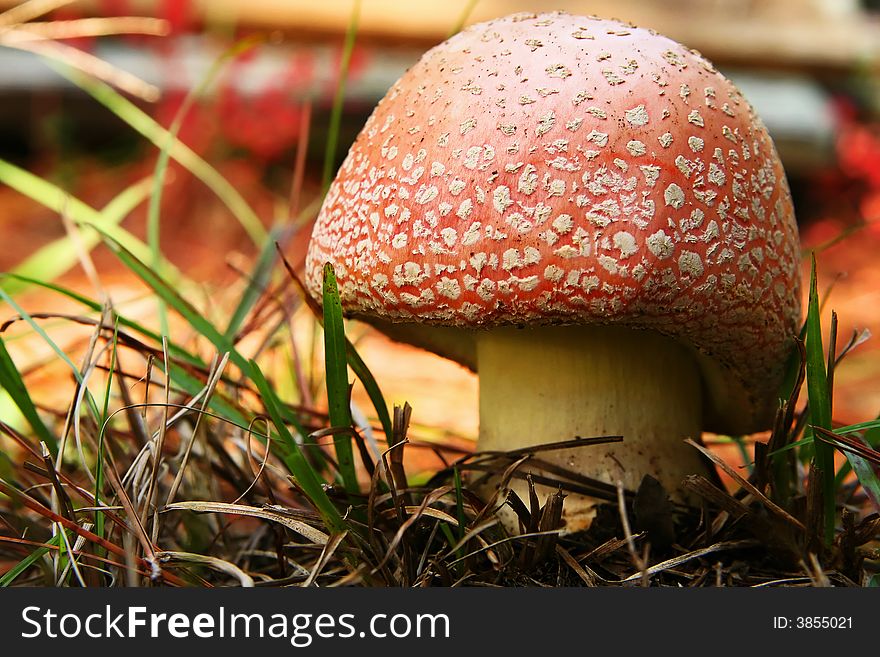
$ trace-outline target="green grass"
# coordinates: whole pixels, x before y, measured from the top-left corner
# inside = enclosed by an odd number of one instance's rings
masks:
[[[21,375],[7,349],[4,341],[0,337],[0,386],[7,392],[30,425],[36,438],[48,445],[52,453],[57,453],[58,446],[56,437],[50,431],[39,414],[29,394]]]
[[[282,402],[275,393],[272,387],[263,375],[257,363],[251,360],[250,367],[250,375],[261,395],[267,411],[279,434],[283,448],[282,458],[299,486],[321,514],[327,526],[334,531],[341,531],[345,526],[339,512],[329,499],[323,487],[323,482],[306,459],[300,446],[287,428],[286,417],[281,413]],[[305,437],[306,431],[299,425],[298,432],[301,437]]]
[[[817,287],[816,262],[814,254],[811,260],[810,290],[807,315],[806,362],[807,387],[811,426],[831,431],[831,392],[829,388],[825,363],[826,359],[826,350],[823,342],[819,312],[819,301]],[[823,506],[823,527],[822,534],[826,547],[830,546],[834,536],[836,498],[834,456],[832,447],[820,441],[813,441],[815,465],[821,481],[812,483],[821,487]]]
[[[346,490],[350,493],[356,493],[359,488],[355,466],[350,429],[353,423],[350,408],[350,389],[342,308],[337,284],[332,265],[328,264],[324,266],[323,281],[323,314],[325,370],[330,425],[343,430],[333,434],[337,461]]]
[[[807,315],[802,334],[805,340],[801,367],[805,369],[807,401],[805,422],[795,423],[784,444],[768,454],[777,481],[775,489],[787,491],[787,496],[781,503],[790,508],[798,491],[791,489],[792,475],[779,465],[786,454],[796,451],[799,461],[809,466],[815,477],[810,483],[814,501],[818,500],[821,509],[818,526],[813,528],[822,541],[826,550],[830,549],[837,535],[838,508],[848,475],[854,471],[859,484],[876,511],[880,513],[880,452],[876,451],[877,439],[880,434],[880,421],[876,420],[835,428],[832,421],[833,375],[838,360],[836,345],[836,315],[831,312],[831,339],[827,345],[823,340],[821,321],[823,302],[818,293],[816,256],[810,253],[811,261]],[[847,463],[838,470],[835,465],[835,449],[846,457]],[[795,385],[796,377],[791,373],[783,390]],[[795,372],[798,363],[793,362],[790,369]],[[797,399],[796,393],[790,398],[790,403]]]

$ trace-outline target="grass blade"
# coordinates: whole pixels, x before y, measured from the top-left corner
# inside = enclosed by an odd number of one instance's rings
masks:
[[[456,515],[458,522],[458,541],[462,540],[466,532],[467,527],[466,518],[464,511],[464,502],[462,478],[460,469],[456,466],[453,471],[454,478],[453,482],[455,490],[456,510]]]
[[[321,481],[304,456],[300,448],[288,430],[281,412],[281,403],[255,361],[249,361],[248,374],[260,392],[268,414],[280,436],[280,443],[286,448],[282,457],[295,480],[318,510],[327,526],[333,531],[341,531],[345,524],[336,508],[329,499]],[[279,444],[274,440],[272,444]]]
[[[0,27],[8,27],[27,22],[40,17],[56,9],[73,2],[74,0],[45,0],[41,2],[34,2],[34,1],[19,3],[0,13]]]
[[[170,156],[182,165],[211,189],[236,218],[256,245],[262,245],[267,236],[266,231],[258,217],[239,193],[216,169],[179,140],[173,138],[169,150]],[[52,62],[48,62],[53,69],[89,94],[130,126],[157,146],[162,147],[169,139],[169,133],[147,114],[106,84],[90,78],[73,69]]]
[[[0,588],[5,588],[10,586],[21,574],[29,569],[34,564],[50,552],[51,547],[40,547],[14,566],[0,577]],[[58,533],[47,541],[46,545],[55,547],[59,547],[61,543],[62,534]],[[60,530],[65,532],[68,530]]]
[[[234,347],[231,342],[222,334],[195,308],[178,293],[177,289],[165,280],[155,271],[107,234],[103,233],[107,244],[121,262],[133,273],[137,276],[158,296],[164,301],[192,326],[198,333],[210,341],[219,353],[229,353],[232,361],[243,371],[247,371],[249,366],[247,361]]]
[[[469,0],[457,19],[455,23],[447,35],[447,38],[450,38],[462,30],[471,14],[480,0]]]
[[[822,429],[831,430],[831,405],[825,366],[825,357],[819,312],[815,254],[812,258],[806,337],[806,375],[811,424]],[[835,479],[833,447],[821,441],[814,441],[816,467],[821,471],[821,486],[823,497],[823,535],[826,546],[830,545],[833,540],[835,523]]]
[[[350,386],[348,376],[348,366],[342,309],[335,275],[331,264],[327,263],[324,267],[323,287],[324,336],[326,385],[327,389],[330,426],[350,428],[352,424],[350,405]],[[347,432],[338,432],[333,435],[338,465],[346,490],[350,493],[358,492],[358,483],[354,463],[351,435]]]
[[[8,394],[32,428],[40,441],[45,442],[51,451],[54,457],[57,453],[57,442],[55,437],[43,422],[38,413],[31,399],[23,380],[1,337],[0,339],[0,385]]]
[[[166,511],[175,510],[188,510],[200,513],[208,512],[247,516],[269,520],[283,525],[295,532],[319,545],[327,544],[329,538],[326,534],[308,524],[285,515],[276,510],[229,503],[204,501],[183,501],[168,504],[165,508]]]
[[[379,386],[372,374],[350,341],[346,339],[347,359],[349,365],[354,373],[361,382],[375,408],[380,423],[386,436],[393,436],[393,426],[387,403]]]
[[[110,354],[110,362],[107,372],[106,384],[101,417],[99,426],[106,427],[110,414],[110,403],[114,372],[117,364],[118,332],[119,323],[117,319],[114,323],[114,329]],[[103,429],[99,432],[95,467],[95,491],[94,496],[95,500],[100,500],[102,496],[104,476],[104,445],[106,433]],[[99,511],[95,511],[95,533],[99,536],[104,537],[104,514]]]
[[[880,429],[880,419],[873,420],[846,426],[835,429],[833,433],[839,435],[843,435],[860,431],[864,431]],[[788,444],[781,448],[770,453],[770,455],[780,454],[793,449],[810,445],[814,442],[814,437],[812,434],[806,437]]]
[[[58,41],[47,39],[12,39],[6,38],[4,46],[40,55],[49,62],[53,60],[113,85],[127,93],[148,102],[154,102],[160,99],[160,93],[157,87],[85,51]]]
[[[349,24],[346,32],[339,72],[330,118],[324,158],[323,179],[323,189],[326,191],[330,184],[334,175],[335,163],[348,70],[357,34],[360,11],[360,0],[355,0],[352,7]]]
[[[817,442],[826,442],[835,447],[845,455],[851,468],[855,472],[860,484],[878,512],[880,512],[880,453],[875,449],[877,429],[866,432],[864,437],[858,435],[851,437],[840,436],[840,431],[832,432],[817,428],[816,433]],[[840,474],[848,474],[847,468],[842,468],[836,479],[836,485],[843,484]]]
[[[273,266],[275,262],[276,250],[275,244],[278,237],[275,230],[270,233],[270,237],[263,246],[258,260],[244,292],[227,326],[224,335],[229,341],[233,342],[245,319],[261,295],[271,276]]]
[[[874,466],[866,459],[856,454],[849,451],[843,451],[857,477],[860,484],[874,505],[876,511],[880,514],[880,467]]]
[[[834,432],[838,434],[845,434],[860,431],[872,431],[880,429],[880,419],[873,420],[846,426],[836,429]],[[877,439],[880,439],[879,435]]]
[[[95,229],[108,235],[141,258],[148,259],[150,251],[146,244],[118,225],[118,221],[114,221],[121,211],[120,204],[129,205],[139,193],[145,195],[143,190],[132,191],[131,196],[127,195],[115,205],[113,200],[105,213],[99,212],[51,183],[0,158],[0,182],[5,184],[42,205],[60,214],[65,211],[72,221]],[[159,268],[163,275],[178,282],[183,278],[179,271],[164,259]],[[44,272],[34,272],[30,266],[26,275],[45,277]],[[72,265],[77,261],[77,257],[71,248],[70,260]],[[113,215],[108,211],[112,209]]]
[[[63,362],[69,367],[80,386],[83,382],[82,374],[66,353],[60,348],[34,319],[6,293],[4,289],[0,288],[0,297],[9,304],[22,319],[28,323],[31,327],[46,343]],[[85,392],[85,397],[94,419],[99,418],[98,408],[91,393],[86,389]]]
[[[78,261],[76,252],[71,243],[71,237],[67,235],[38,249],[13,269],[13,273],[28,277],[53,280],[75,266]],[[145,179],[126,188],[100,211],[100,225],[112,228],[116,226],[130,214],[139,204],[145,200],[149,192],[150,179]],[[89,229],[89,223],[84,223],[81,238],[85,249],[90,250],[101,242],[100,235]],[[12,295],[17,294],[27,286],[24,282],[10,280],[4,284],[4,288]],[[160,262],[159,267],[164,267],[168,264]]]

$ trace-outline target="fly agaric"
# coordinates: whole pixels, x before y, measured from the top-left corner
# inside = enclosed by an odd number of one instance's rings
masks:
[[[322,265],[334,264],[344,310],[402,340],[421,345],[477,370],[480,381],[480,450],[508,450],[584,436],[622,434],[621,444],[579,447],[540,457],[581,474],[634,489],[648,473],[680,500],[683,476],[706,470],[696,450],[684,442],[706,430],[736,434],[766,429],[773,417],[782,370],[800,319],[797,228],[783,168],[766,129],[737,89],[700,54],[651,31],[608,20],[554,13],[511,16],[472,26],[427,52],[389,91],[368,120],[332,184],[314,228],[306,269],[309,290],[320,299]],[[593,505],[588,499],[568,499],[566,517],[574,526],[586,524]]]

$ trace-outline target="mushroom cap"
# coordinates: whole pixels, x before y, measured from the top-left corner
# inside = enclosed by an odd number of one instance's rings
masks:
[[[471,26],[427,52],[387,93],[364,126],[330,188],[314,229],[305,269],[308,288],[320,299],[322,264],[333,263],[347,314],[386,324],[405,322],[474,329],[504,325],[611,324],[658,331],[692,347],[702,363],[708,396],[707,429],[744,433],[765,428],[772,418],[784,365],[800,323],[798,234],[789,189],[779,157],[765,127],[738,90],[700,54],[654,32],[610,20],[554,13],[510,16]]]

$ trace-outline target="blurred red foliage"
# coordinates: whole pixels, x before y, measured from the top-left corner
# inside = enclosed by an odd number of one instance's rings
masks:
[[[861,193],[856,200],[859,213],[868,230],[880,236],[880,122],[869,124],[854,124],[846,126],[842,129],[837,141],[837,150],[841,171],[861,187]]]
[[[266,87],[252,94],[242,91],[235,81],[247,79],[249,66],[254,62],[255,51],[251,51],[250,56],[239,57],[231,67],[219,94],[217,110],[219,115],[222,134],[230,144],[248,150],[261,162],[265,163],[276,159],[297,143],[300,136],[302,115],[304,111],[302,89],[310,87],[314,77],[314,54],[310,51],[302,51],[292,58],[281,76]]]
[[[874,237],[880,237],[880,121],[865,116],[849,98],[841,97],[835,99],[837,127],[834,146],[835,156],[834,163],[818,176],[809,192],[810,218],[808,225],[801,228],[807,243],[817,245],[832,239],[843,231],[857,227]]]

